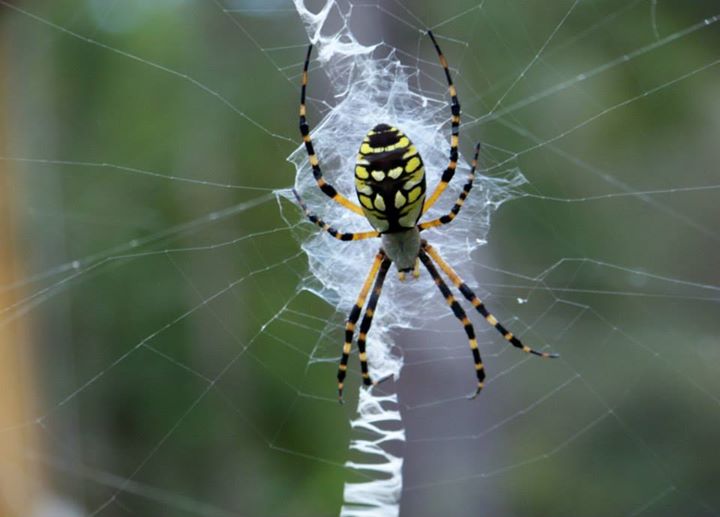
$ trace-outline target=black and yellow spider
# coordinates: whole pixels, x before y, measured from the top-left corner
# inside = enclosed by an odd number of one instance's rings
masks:
[[[406,135],[397,128],[386,124],[379,124],[369,131],[361,144],[355,167],[355,185],[360,207],[345,197],[323,178],[319,160],[314,150],[306,117],[306,92],[312,44],[308,49],[303,71],[299,117],[299,126],[317,185],[328,197],[353,212],[365,217],[376,230],[367,232],[351,233],[340,232],[311,212],[297,191],[293,190],[294,194],[309,220],[337,239],[347,241],[382,237],[382,243],[345,325],[345,339],[338,374],[338,395],[341,402],[349,355],[356,325],[368,295],[372,289],[359,330],[358,348],[364,385],[373,385],[368,369],[366,349],[366,339],[390,264],[395,262],[401,281],[411,270],[415,277],[419,276],[419,262],[423,263],[449,305],[456,318],[463,324],[474,360],[478,385],[472,398],[477,397],[484,385],[485,373],[473,326],[466,314],[435,267],[437,265],[471,304],[509,343],[525,352],[545,358],[554,358],[556,354],[536,351],[525,345],[509,331],[488,311],[483,303],[429,243],[420,237],[421,231],[450,223],[458,214],[472,188],[480,146],[476,146],[469,176],[455,204],[448,213],[436,219],[418,223],[419,219],[439,198],[453,177],[457,166],[460,118],[460,105],[447,63],[432,32],[428,31],[446,76],[451,102],[451,139],[449,163],[435,189],[427,200],[424,166],[419,152]]]

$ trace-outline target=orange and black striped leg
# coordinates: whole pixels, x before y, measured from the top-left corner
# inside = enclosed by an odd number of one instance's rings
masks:
[[[342,355],[337,375],[338,383],[338,394],[339,402],[342,403],[344,382],[347,372],[347,365],[352,344],[355,327],[360,315],[362,309],[373,282],[379,271],[382,263],[386,256],[382,248],[377,254],[374,260],[356,301],[348,317],[345,327],[345,340],[342,351]]]
[[[371,294],[361,322],[358,338],[358,349],[363,383],[367,386],[372,385],[372,381],[369,373],[367,360],[366,345],[367,334],[371,327],[373,318],[382,290],[385,279],[392,261],[387,256],[382,262]]]
[[[293,188],[293,193],[308,219],[335,238],[342,241],[360,240],[378,237],[380,234],[376,231],[349,233],[341,232],[334,228],[314,214],[310,212],[306,204],[297,191]]]
[[[478,312],[483,316],[487,323],[494,327],[507,341],[515,347],[527,353],[535,355],[544,358],[556,358],[560,356],[555,353],[537,351],[524,344],[501,324],[498,321],[486,308],[484,304],[464,282],[449,264],[443,260],[435,249],[423,240],[422,247],[427,253],[451,280],[467,300],[471,302]]]
[[[473,185],[478,158],[480,150],[480,143],[476,144],[475,153],[473,158],[469,175],[461,193],[449,213],[441,217],[418,225],[418,229],[421,231],[450,223],[459,213],[473,186]]]
[[[307,124],[306,92],[308,81],[308,70],[312,49],[312,43],[308,48],[303,70],[301,92],[301,97],[299,113],[299,127],[306,149],[313,174],[319,188],[329,197],[346,208],[364,217],[364,214],[360,206],[338,193],[336,189],[323,178],[318,158],[315,152],[311,138],[309,125]]]
[[[451,308],[453,313],[458,320],[462,323],[467,336],[474,361],[478,384],[475,392],[470,398],[474,398],[480,393],[484,386],[485,373],[476,338],[474,328],[471,323],[465,312],[452,294],[449,288],[442,278],[433,264],[428,254],[421,249],[419,253],[419,258],[423,263]]]
[[[448,90],[451,97],[451,135],[450,160],[448,165],[442,175],[441,180],[433,192],[426,200],[423,207],[423,213],[433,206],[454,176],[457,165],[458,157],[459,133],[461,107],[458,99],[456,90],[451,77],[447,61],[440,48],[432,32],[428,29],[428,34],[431,39],[439,58],[440,63],[443,67],[448,85]]]

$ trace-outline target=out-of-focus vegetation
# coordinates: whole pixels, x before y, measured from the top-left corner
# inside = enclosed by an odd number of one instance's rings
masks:
[[[298,143],[296,112],[305,31],[287,3],[228,13],[231,2],[34,1],[0,4],[2,136],[3,218],[12,213],[13,263],[23,264],[5,283],[1,324],[26,328],[28,338],[5,338],[3,355],[20,346],[33,354],[37,421],[19,420],[35,443],[21,443],[27,465],[45,472],[44,508],[65,508],[72,515],[336,515],[341,504],[353,403],[340,407],[333,401],[335,365],[311,363],[315,353],[327,358],[342,339],[342,315],[297,286],[307,274],[305,258],[287,223],[300,217],[290,205],[276,203],[271,191],[292,185],[295,170],[284,160]],[[466,129],[463,148],[482,138],[491,164],[540,143],[514,160],[528,179],[527,192],[541,195],[505,204],[494,219],[488,245],[477,255],[478,278],[501,316],[520,330],[532,324],[528,337],[562,353],[560,362],[525,361],[483,334],[489,376],[502,372],[475,403],[438,403],[468,389],[464,337],[453,321],[437,333],[408,332],[400,336],[408,365],[398,386],[407,427],[403,515],[717,515],[720,505],[714,479],[720,460],[715,441],[720,424],[717,301],[718,270],[717,189],[641,196],[639,192],[717,184],[720,69],[714,66],[680,81],[683,76],[719,58],[720,39],[716,24],[683,36],[681,30],[716,14],[717,2],[624,2],[582,1],[497,111],[652,44],[658,47],[493,121]],[[486,114],[534,57],[573,2],[416,2],[407,9],[438,27],[468,116]],[[367,37],[377,36],[408,53],[435,61],[426,41],[380,9],[370,9]],[[492,272],[487,265],[533,277],[564,258],[591,259],[561,264],[541,284]],[[545,197],[580,198],[620,192],[635,193],[587,202],[555,202]],[[324,99],[320,71],[313,97]],[[533,303],[515,304],[514,299],[530,295]]]

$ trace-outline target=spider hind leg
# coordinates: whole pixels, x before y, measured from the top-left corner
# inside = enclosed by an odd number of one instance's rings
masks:
[[[374,281],[375,283],[362,320],[358,337],[358,348],[363,380],[366,385],[373,384],[369,375],[365,345],[367,334],[372,323],[372,319],[382,290],[383,283],[391,264],[391,260],[381,248],[375,258],[345,325],[345,339],[337,375],[338,383],[338,400],[342,405],[343,401],[344,380],[347,374],[347,366],[352,345],[353,338],[357,322]]]
[[[474,399],[480,393],[484,386],[485,374],[484,365],[481,358],[475,333],[474,328],[467,315],[453,295],[445,282],[440,275],[427,253],[421,249],[419,257],[435,282],[443,296],[446,300],[456,318],[461,322],[466,333],[474,361],[477,380],[477,386],[475,392],[469,398]]]
[[[372,324],[372,320],[380,297],[385,279],[391,264],[391,261],[387,256],[381,264],[376,278],[375,283],[362,319],[358,339],[358,349],[361,366],[361,371],[363,382],[367,387],[373,384],[369,371],[367,359],[366,346],[367,333],[368,333]]]
[[[343,346],[341,359],[338,368],[337,378],[338,382],[338,399],[341,404],[343,403],[343,397],[344,381],[347,374],[347,366],[352,345],[355,328],[371,286],[379,271],[382,263],[386,256],[382,250],[379,250],[373,262],[369,272],[365,280],[355,303],[349,315],[345,325],[345,340]]]
[[[452,282],[464,296],[483,317],[487,323],[496,329],[503,337],[507,341],[513,346],[527,353],[543,358],[558,358],[559,354],[555,353],[538,351],[524,344],[500,323],[494,315],[489,312],[483,303],[459,276],[451,266],[440,256],[436,250],[425,241],[422,241],[422,248],[451,280]]]

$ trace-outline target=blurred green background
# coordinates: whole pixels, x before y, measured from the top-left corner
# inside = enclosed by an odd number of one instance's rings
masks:
[[[23,460],[45,472],[33,491],[33,512],[8,515],[338,515],[344,481],[359,479],[344,469],[355,400],[337,407],[334,378],[344,315],[298,287],[309,273],[298,240],[299,212],[272,193],[293,184],[295,170],[285,159],[300,142],[296,127],[299,74],[307,37],[291,2],[30,0],[0,3],[1,100],[4,129],[0,165],[7,187],[0,198],[14,226],[12,249],[21,271],[6,282],[2,324],[26,327],[28,340],[0,343],[31,352],[35,405],[30,420],[4,421],[6,428],[38,435],[23,446]],[[467,350],[461,330],[450,319],[439,329],[397,333],[407,366],[397,386],[407,431],[401,515],[521,515],[526,516],[719,515],[720,415],[718,146],[720,98],[718,2],[586,0],[570,11],[574,2],[417,2],[359,2],[353,7],[353,29],[363,43],[382,41],[401,50],[400,58],[439,77],[432,50],[416,27],[434,26],[455,73],[466,122],[463,152],[477,139],[484,141],[487,174],[500,176],[516,165],[528,179],[524,194],[496,212],[487,244],[475,256],[479,289],[498,315],[533,340],[563,354],[555,363],[528,361],[483,332],[483,351],[492,383],[477,401],[448,400],[467,390]],[[333,103],[317,71],[311,115],[316,122]],[[422,85],[440,96],[442,85]]]

